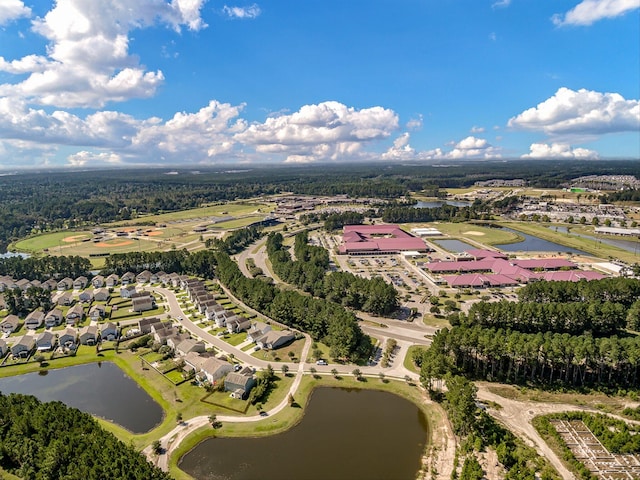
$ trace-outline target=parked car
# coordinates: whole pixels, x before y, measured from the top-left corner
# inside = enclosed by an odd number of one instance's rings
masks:
[[[328,365],[328,362],[324,360],[321,359],[317,361],[316,364],[319,365],[325,366]]]

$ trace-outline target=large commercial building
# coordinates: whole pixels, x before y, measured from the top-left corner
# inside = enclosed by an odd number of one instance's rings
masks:
[[[387,224],[383,225],[348,225],[343,228],[343,242],[338,249],[341,254],[359,255],[392,254],[409,251],[426,252],[430,250],[424,241],[403,230],[398,225]]]

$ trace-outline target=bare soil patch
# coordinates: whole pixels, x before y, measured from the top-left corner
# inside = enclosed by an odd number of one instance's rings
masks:
[[[103,248],[116,247],[126,246],[134,243],[130,240],[125,240],[123,241],[114,241],[100,242],[95,244],[95,246]]]
[[[156,231],[147,232],[147,236],[153,237],[154,236],[159,236],[163,234],[163,232],[161,231],[156,230]]]
[[[464,235],[477,236],[483,236],[486,234],[483,232],[471,230],[470,231],[466,231],[460,232]]]
[[[66,237],[62,239],[63,242],[68,243],[74,243],[88,237],[88,235],[82,234],[80,235],[75,235]]]

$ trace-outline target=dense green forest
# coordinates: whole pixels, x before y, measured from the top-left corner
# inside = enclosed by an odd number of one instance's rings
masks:
[[[226,253],[218,252],[216,258],[218,279],[239,298],[248,305],[281,323],[309,333],[314,340],[321,341],[330,347],[332,358],[356,360],[368,358],[372,348],[371,339],[362,332],[353,313],[341,306],[322,299],[318,299],[292,291],[282,290],[260,279],[253,279],[245,277],[236,264]]]
[[[113,254],[106,258],[104,266],[101,273],[105,275],[113,273],[120,275],[127,272],[139,273],[145,270],[159,272],[185,274],[213,278],[215,259],[212,251],[206,250],[191,252],[184,250],[174,250],[165,252],[132,252],[120,254]]]
[[[621,174],[640,175],[638,161],[559,161],[521,161],[501,162],[465,161],[463,165],[361,165],[275,166],[232,171],[208,170],[193,171],[185,170],[169,176],[165,170],[154,169],[70,172],[23,173],[0,176],[0,253],[11,242],[34,232],[54,230],[127,219],[142,215],[195,208],[211,203],[288,192],[299,194],[322,195],[346,194],[353,197],[371,197],[395,200],[411,192],[425,191],[428,195],[438,195],[438,189],[469,186],[480,180],[522,178],[535,187],[553,188],[581,175],[602,174]]]
[[[140,480],[170,480],[170,476],[152,465],[139,453],[101,428],[91,416],[76,409],[67,407],[60,402],[43,403],[32,396],[13,394],[7,396],[0,394],[0,466],[6,471],[24,479],[47,480],[119,480],[123,479]]]
[[[348,272],[338,272],[326,273],[330,263],[328,253],[323,247],[308,245],[308,231],[298,233],[295,237],[294,251],[296,260],[292,260],[289,253],[283,244],[283,236],[279,233],[270,234],[267,241],[267,252],[275,272],[283,281],[292,284],[316,297],[324,298],[347,307],[378,315],[384,315],[394,312],[398,307],[398,294],[394,287],[380,278],[375,277],[370,279],[354,275]]]

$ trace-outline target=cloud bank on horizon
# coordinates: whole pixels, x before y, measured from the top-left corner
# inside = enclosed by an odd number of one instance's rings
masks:
[[[511,158],[577,158],[640,157],[639,0],[583,0],[566,12],[549,12],[548,7],[504,0],[495,1],[459,0],[457,6],[402,7],[391,13],[383,0],[374,1],[363,25],[345,32],[342,25],[327,25],[324,12],[302,5],[284,7],[274,0],[243,5],[213,5],[204,0],[103,0],[51,0],[47,8],[21,0],[4,0],[0,5],[0,168],[51,166],[92,167],[114,165],[192,165],[382,161],[416,161]],[[443,42],[424,22],[446,23],[455,15],[472,30],[466,36],[454,32]],[[339,5],[347,19],[364,15],[355,6]],[[408,18],[401,33],[394,27],[393,14]],[[520,34],[535,42],[531,50],[523,49]],[[459,18],[460,4],[470,9],[469,18]],[[620,48],[620,41],[636,39],[629,49]],[[485,28],[481,19],[498,23]]]

